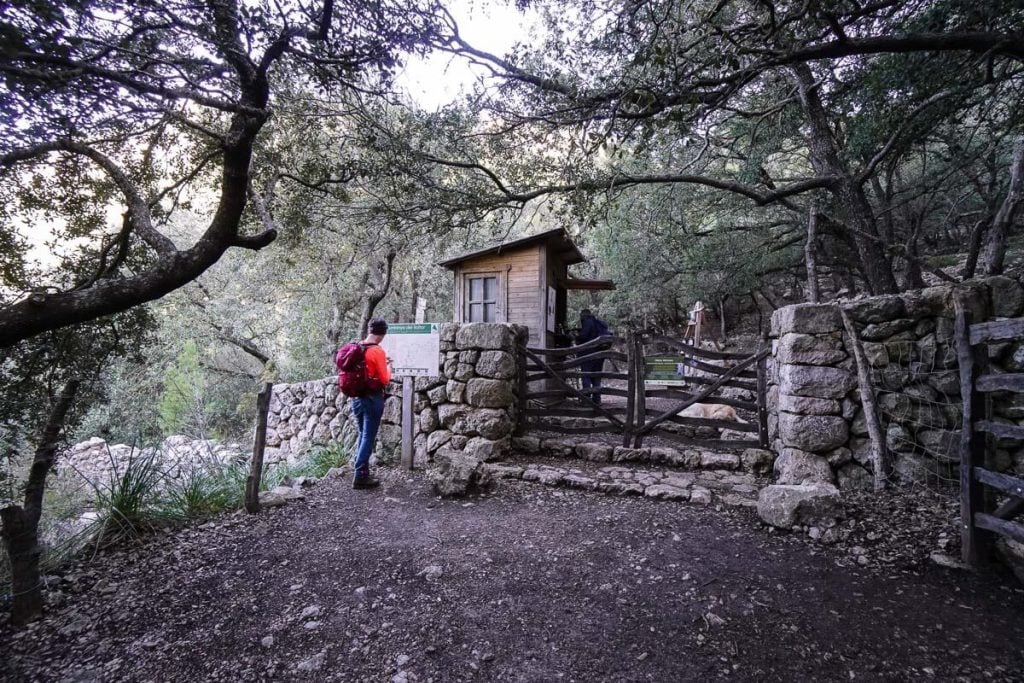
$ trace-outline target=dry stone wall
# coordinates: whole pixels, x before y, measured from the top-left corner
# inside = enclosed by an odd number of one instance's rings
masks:
[[[844,490],[872,487],[869,438],[859,395],[852,348],[839,311],[839,305],[848,313],[861,337],[878,398],[880,417],[897,479],[903,482],[955,481],[962,416],[958,365],[954,335],[954,300],[964,300],[975,321],[1021,316],[1024,311],[1024,290],[1017,281],[1007,277],[996,277],[976,282],[939,286],[897,295],[875,297],[838,304],[801,304],[778,309],[772,317],[773,359],[769,396],[771,433],[776,454],[775,473],[779,485],[833,484]],[[989,353],[996,370],[1024,371],[1024,343],[994,344]],[[997,444],[998,469],[1024,472],[1024,454],[1019,443],[1001,439]],[[995,419],[1024,425],[1024,402],[997,399],[994,404]]]
[[[472,459],[461,464],[476,470],[474,463],[500,459],[511,450],[511,437],[518,421],[518,365],[517,344],[526,341],[528,332],[524,326],[493,323],[447,323],[441,326],[440,377],[415,379],[414,461],[420,466],[439,457],[447,468],[454,457]],[[354,433],[351,410],[345,397],[338,392],[334,377],[304,383],[274,385],[268,422],[266,461],[296,460],[311,446],[341,440]],[[401,383],[395,381],[389,386],[377,453],[385,459],[396,459],[401,444]]]

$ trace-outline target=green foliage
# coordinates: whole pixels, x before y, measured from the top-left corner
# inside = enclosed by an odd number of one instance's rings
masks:
[[[188,340],[173,364],[165,371],[163,393],[160,398],[158,407],[160,428],[165,436],[179,434],[190,414],[194,414],[201,401],[203,393],[203,377],[199,369],[197,344],[192,340]]]

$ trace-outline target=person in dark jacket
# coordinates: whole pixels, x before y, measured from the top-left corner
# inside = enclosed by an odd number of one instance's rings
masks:
[[[601,337],[610,336],[610,330],[605,322],[595,317],[589,309],[582,309],[580,316],[581,325],[576,337],[576,344],[580,345]],[[602,401],[602,396],[599,392],[601,387],[601,378],[593,374],[602,372],[604,363],[603,359],[584,362],[581,366],[582,378],[582,387],[585,393],[589,393],[591,399],[599,405]]]

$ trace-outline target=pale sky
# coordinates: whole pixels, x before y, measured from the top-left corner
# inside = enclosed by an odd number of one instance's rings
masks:
[[[446,6],[458,24],[461,36],[474,47],[502,57],[517,42],[526,42],[531,26],[536,20],[534,13],[519,14],[511,0],[448,0]],[[432,111],[456,99],[464,90],[468,90],[476,78],[488,73],[480,67],[473,68],[461,57],[436,53],[425,58],[411,58],[397,80],[398,87],[406,91],[414,101],[424,108]]]

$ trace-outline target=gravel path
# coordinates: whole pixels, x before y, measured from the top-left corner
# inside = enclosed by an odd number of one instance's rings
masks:
[[[549,488],[516,481],[504,482],[496,495],[464,501],[438,501],[419,476],[391,472],[381,491],[353,491],[341,480],[323,481],[304,500],[254,517],[236,515],[203,526],[153,538],[137,549],[102,554],[91,564],[74,568],[61,583],[63,597],[32,629],[16,634],[0,625],[0,679],[14,681],[322,680],[327,681],[627,681],[740,680],[776,681],[925,680],[1022,680],[1024,670],[1024,591],[1003,576],[972,576],[924,562],[894,567],[852,566],[843,550],[813,546],[805,538],[767,534],[748,509],[710,508]]]

